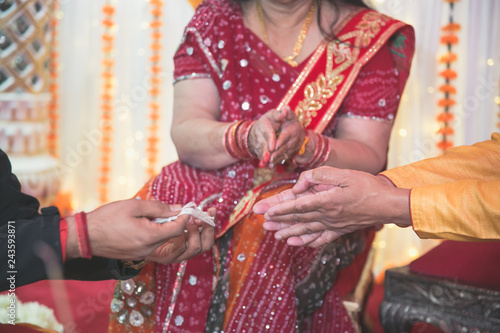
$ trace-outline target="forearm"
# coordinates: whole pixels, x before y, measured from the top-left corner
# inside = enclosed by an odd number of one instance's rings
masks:
[[[324,165],[344,169],[350,169],[368,172],[368,173],[375,174],[383,170],[386,164],[386,153],[377,152],[373,149],[364,143],[351,140],[329,138],[331,147],[330,155]]]
[[[63,264],[64,279],[86,280],[90,281],[112,279],[127,279],[136,275],[139,271],[124,266],[124,264],[118,260],[105,258],[93,255],[91,259],[81,259],[78,244],[78,240],[74,215],[65,218],[67,225],[67,237],[66,246],[61,247],[66,249],[65,261]]]
[[[65,247],[66,251],[65,256],[66,260],[70,260],[72,259],[79,258],[80,257],[78,245],[78,241],[76,231],[75,220],[76,219],[72,216],[66,218],[67,224],[67,229],[68,229],[66,245]]]
[[[177,122],[172,125],[171,134],[180,160],[185,163],[201,169],[218,169],[229,165],[238,161],[227,154],[222,143],[225,130],[230,124],[207,119],[194,119],[186,119],[181,122]]]
[[[311,169],[321,166],[327,166],[342,169],[348,169],[362,171],[374,174],[378,173],[384,168],[386,161],[386,152],[377,152],[365,143],[346,139],[335,139],[309,131],[307,137],[304,153],[296,156],[295,161],[299,166],[307,169]],[[323,158],[327,156],[326,160]]]
[[[383,170],[386,164],[387,157],[388,143],[392,127],[392,125],[387,123],[382,123],[374,121],[354,118],[340,117],[335,133],[335,137],[329,137],[330,149],[330,153],[328,158],[323,165],[344,169],[350,169],[368,172],[368,173],[375,174]],[[308,146],[313,146],[313,142]]]
[[[412,225],[410,206],[410,190],[408,189],[394,187],[390,180],[383,176],[378,175],[377,178],[384,183],[384,187],[379,187],[376,191],[372,191],[364,194],[373,201],[372,204],[366,206],[368,209],[373,211],[374,216],[379,218],[381,224],[386,224],[393,223],[403,227]]]

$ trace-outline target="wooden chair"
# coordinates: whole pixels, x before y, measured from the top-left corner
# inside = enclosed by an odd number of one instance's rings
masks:
[[[445,332],[476,333],[489,333],[500,332],[500,242],[482,243],[444,242],[428,253],[407,266],[390,269],[386,271],[385,280],[385,292],[384,299],[380,307],[380,316],[382,325],[387,332],[411,332],[413,325],[418,322],[431,324]]]

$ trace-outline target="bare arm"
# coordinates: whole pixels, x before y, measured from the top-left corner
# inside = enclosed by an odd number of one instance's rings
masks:
[[[220,112],[220,101],[217,89],[211,79],[195,79],[177,82],[174,87],[174,105],[173,118],[171,132],[172,139],[176,147],[180,160],[193,166],[205,169],[217,169],[228,165],[237,161],[226,153],[222,144],[222,138],[225,130],[229,124],[219,122]]]
[[[376,174],[384,169],[387,159],[388,144],[392,127],[392,124],[384,123],[372,120],[359,119],[355,118],[340,117],[336,132],[336,138],[330,139],[332,149],[330,156],[324,165],[345,169],[353,169]]]
[[[179,156],[180,160],[190,165],[204,169],[216,169],[224,167],[236,162],[225,150],[222,139],[226,130],[232,124],[225,122],[220,122],[220,101],[217,89],[211,79],[197,79],[178,82],[174,88],[174,111],[171,134]],[[287,111],[273,109],[261,116],[251,128],[248,138],[249,151],[266,165],[268,164],[270,153],[276,149],[276,132],[283,123],[289,129],[288,136],[292,136],[291,129],[294,122],[287,119]]]
[[[376,174],[384,169],[387,158],[388,143],[392,127],[391,124],[379,122],[372,120],[359,119],[355,118],[340,117],[336,132],[336,138],[328,138],[331,148],[328,160],[322,165],[345,169],[351,169],[363,171]],[[295,157],[296,162],[303,164],[310,160],[314,153],[317,144],[313,137],[307,144],[305,154]]]

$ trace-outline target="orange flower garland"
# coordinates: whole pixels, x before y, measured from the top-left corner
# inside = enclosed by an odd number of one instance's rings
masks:
[[[499,82],[499,93],[497,97],[496,96],[495,101],[499,107],[499,111],[497,115],[499,119],[498,120],[498,121],[496,125],[499,130],[500,128],[500,79]]]
[[[150,47],[151,51],[151,58],[150,56],[151,65],[150,69],[151,75],[151,88],[149,92],[151,97],[151,101],[149,105],[150,110],[149,117],[151,122],[148,130],[146,152],[148,163],[146,172],[150,177],[156,174],[155,165],[157,161],[158,149],[157,145],[159,141],[158,136],[159,121],[160,115],[159,111],[160,107],[159,101],[160,85],[161,81],[160,76],[161,68],[159,64],[161,57],[160,53],[162,48],[161,43],[161,39],[162,35],[160,30],[162,25],[161,19],[163,2],[162,0],[150,0],[152,19],[150,26],[152,30],[151,37],[151,43]]]
[[[459,24],[453,22],[453,10],[455,2],[460,0],[443,0],[449,4],[450,12],[450,19],[449,24],[445,25],[442,29],[443,34],[440,39],[441,43],[447,47],[447,53],[439,57],[438,62],[446,65],[446,69],[439,73],[440,77],[444,78],[445,83],[439,87],[439,91],[444,94],[443,98],[438,100],[438,106],[444,110],[437,116],[437,120],[440,124],[440,129],[436,132],[441,136],[441,140],[437,143],[437,147],[444,152],[444,151],[453,146],[453,144],[448,137],[453,135],[454,131],[450,124],[454,119],[451,108],[456,105],[456,101],[451,96],[456,94],[457,91],[455,87],[451,84],[453,80],[457,78],[457,73],[451,68],[453,63],[457,61],[457,55],[452,52],[452,46],[458,44],[459,40],[458,36],[455,35],[461,28]]]
[[[59,154],[58,149],[58,96],[58,85],[57,81],[58,77],[58,58],[59,56],[57,50],[57,30],[58,20],[57,15],[59,7],[59,2],[55,0],[52,4],[52,17],[50,21],[51,29],[50,63],[49,68],[51,80],[49,85],[50,101],[48,105],[49,131],[47,140],[48,150],[51,155],[57,158]]]
[[[113,97],[114,77],[113,70],[114,66],[113,55],[113,45],[114,41],[113,28],[114,27],[113,16],[116,8],[108,0],[102,9],[104,17],[102,23],[104,31],[102,35],[102,41],[103,45],[102,49],[103,55],[102,66],[103,92],[101,96],[101,119],[102,123],[101,128],[102,132],[101,151],[101,157],[99,171],[99,185],[98,189],[100,202],[104,203],[108,202],[108,185],[110,180],[112,148],[112,136],[113,128],[112,124],[113,116]]]
[[[203,1],[201,0],[189,0],[189,2],[193,7],[193,8],[197,9],[195,8]]]
[[[52,1],[52,16],[50,21],[51,29],[50,61],[49,66],[50,78],[50,82],[48,87],[50,96],[50,101],[48,105],[48,110],[49,130],[47,140],[47,147],[50,154],[56,158],[59,157],[59,97],[58,77],[59,65],[58,61],[59,55],[57,50],[58,48],[57,38],[58,34],[58,27],[59,1]],[[72,214],[73,208],[71,202],[71,193],[58,191],[59,192],[54,200],[51,204],[57,206],[62,216],[67,216]]]

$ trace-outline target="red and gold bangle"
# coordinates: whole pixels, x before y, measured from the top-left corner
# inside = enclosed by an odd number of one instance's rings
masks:
[[[92,254],[91,249],[86,216],[85,212],[82,212],[75,214],[76,228],[80,257],[89,259],[92,258]]]
[[[241,150],[247,155],[249,154],[251,158],[253,156],[252,155],[249,148],[248,141],[250,131],[256,121],[246,121],[242,124],[240,132],[242,133],[237,136],[240,138],[241,146]]]
[[[246,157],[246,153],[242,148],[243,146],[240,133],[241,133],[241,129],[244,123],[244,121],[239,121],[237,125],[234,129],[232,138],[231,138],[230,142],[232,142],[232,148],[236,156],[236,158],[240,159],[244,159],[245,155]]]
[[[329,139],[328,138],[328,137],[321,135],[324,141],[324,148],[322,151],[322,153],[318,162],[314,167],[318,167],[322,165],[328,160],[331,150],[331,144]]]
[[[236,143],[236,131],[242,121],[241,120],[239,121],[233,122],[226,130],[224,134],[223,141],[223,145],[225,149],[225,150],[231,157],[239,159],[238,158]]]
[[[253,157],[249,149],[248,142],[248,136],[251,128],[256,121],[245,120],[247,121],[241,120],[235,122],[228,126],[224,132],[223,139],[223,145],[225,150],[227,154],[236,159],[249,159]]]
[[[323,141],[321,137],[318,133],[312,132],[312,133],[315,137],[316,146],[314,151],[313,154],[309,160],[304,166],[308,168],[313,168],[316,164],[317,160],[319,159],[319,155],[320,155],[323,148]]]

